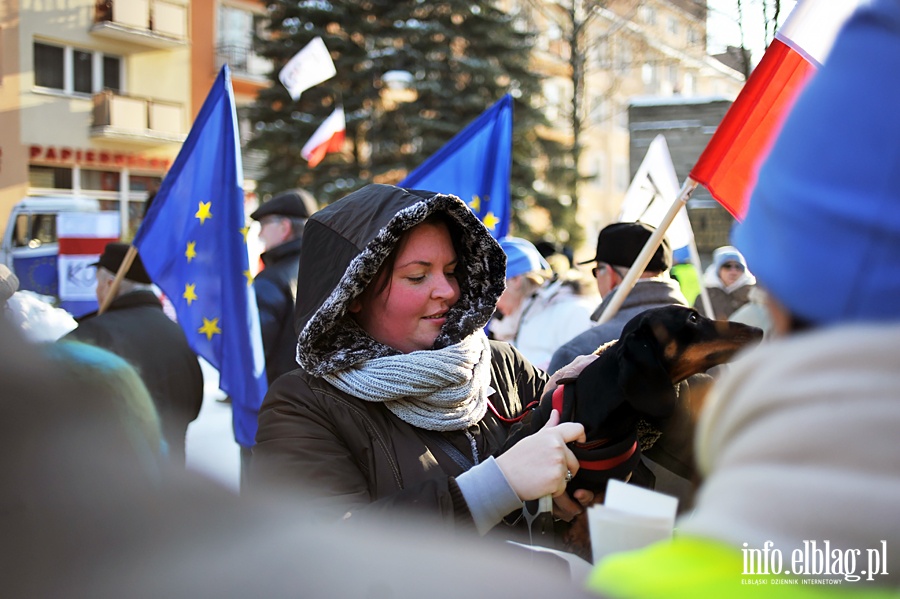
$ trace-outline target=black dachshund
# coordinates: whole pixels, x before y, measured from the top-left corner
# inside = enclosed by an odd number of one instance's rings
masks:
[[[562,421],[575,421],[584,424],[587,442],[570,445],[580,462],[580,470],[568,487],[573,490],[580,488],[603,491],[609,478],[627,479],[640,460],[642,441],[639,434],[639,424],[644,421],[661,430],[648,431],[656,436],[664,433],[665,423],[679,408],[687,386],[683,384],[686,379],[730,360],[740,350],[762,340],[762,329],[742,324],[708,319],[691,308],[674,305],[645,311],[630,320],[623,329],[620,339],[600,347],[595,353],[600,356],[574,379],[562,380],[550,402],[541,401],[539,421],[547,421],[551,407],[559,408]]]

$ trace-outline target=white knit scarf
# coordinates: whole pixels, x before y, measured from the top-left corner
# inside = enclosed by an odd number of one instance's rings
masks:
[[[342,391],[366,401],[383,402],[390,411],[407,423],[426,430],[443,431],[462,430],[480,421],[485,415],[491,375],[491,350],[486,334],[480,329],[458,343],[441,349],[416,351],[406,354],[369,359],[354,366],[323,375],[324,379]]]

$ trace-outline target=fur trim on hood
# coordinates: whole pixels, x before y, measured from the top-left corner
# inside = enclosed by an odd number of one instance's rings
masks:
[[[435,342],[435,349],[455,344],[486,325],[505,286],[506,257],[502,249],[464,202],[456,196],[406,189],[388,185],[373,184],[360,189],[314,214],[307,223],[303,238],[298,280],[298,298],[295,316],[295,327],[298,331],[297,362],[310,374],[318,376],[346,368],[369,359],[402,353],[372,339],[349,315],[348,306],[370,283],[403,234],[432,214],[442,212],[458,225],[458,231],[450,231],[460,256],[457,271],[461,297],[449,311],[447,321]]]

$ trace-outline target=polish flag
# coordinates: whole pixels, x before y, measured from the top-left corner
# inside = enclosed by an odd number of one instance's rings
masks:
[[[59,247],[58,263],[59,287],[59,295],[61,302],[95,301],[95,269],[93,265],[108,243],[119,240],[119,213],[110,211],[93,213],[61,212],[57,218],[57,231]]]
[[[800,0],[795,7],[721,122],[690,174],[690,178],[705,186],[716,200],[738,219],[744,218],[752,190],[755,185],[759,168],[771,149],[791,108],[812,74],[824,63],[841,27],[859,4],[860,0]]]
[[[306,143],[301,150],[301,156],[308,161],[308,167],[313,168],[321,162],[327,153],[340,151],[344,142],[346,129],[344,112],[342,106],[338,106],[328,118],[323,122]]]
[[[279,79],[288,91],[293,100],[298,100],[302,92],[314,86],[327,80],[336,75],[336,69],[332,59],[321,37],[317,37],[312,40],[286,63],[279,73]]]

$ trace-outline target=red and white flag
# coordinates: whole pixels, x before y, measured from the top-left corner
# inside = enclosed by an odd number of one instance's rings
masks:
[[[690,174],[692,179],[705,186],[716,200],[740,220],[745,215],[752,190],[755,185],[759,168],[770,151],[787,116],[810,77],[824,62],[842,25],[857,7],[860,0],[800,0],[793,10],[725,116]]]
[[[328,118],[323,122],[306,143],[301,150],[301,156],[308,161],[308,167],[313,168],[320,163],[327,153],[341,151],[344,142],[346,125],[343,107],[339,105]]]
[[[279,79],[288,91],[293,100],[298,100],[302,92],[314,86],[327,80],[336,75],[336,69],[332,59],[321,37],[317,37],[312,40],[286,63],[279,73]]]
[[[120,225],[118,212],[105,211],[93,213],[61,212],[57,219],[57,231],[59,246],[58,264],[59,286],[59,296],[61,301],[89,301],[96,300],[95,290],[96,284],[94,264],[108,243],[119,240]]]

